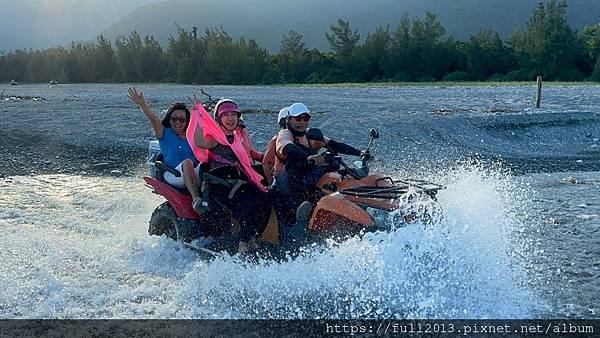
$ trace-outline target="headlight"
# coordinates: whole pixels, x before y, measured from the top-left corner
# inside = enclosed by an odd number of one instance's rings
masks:
[[[390,215],[390,211],[379,209],[378,208],[366,207],[366,211],[371,217],[374,221],[375,226],[379,229],[384,230],[389,230],[390,228],[390,221],[389,223]]]
[[[382,230],[392,230],[390,229],[401,227],[406,225],[407,221],[400,211],[401,210],[394,210],[390,211],[371,207],[366,207],[366,211],[371,217],[374,221],[376,228]]]

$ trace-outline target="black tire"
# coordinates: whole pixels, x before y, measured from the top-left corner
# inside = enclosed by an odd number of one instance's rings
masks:
[[[149,225],[148,234],[153,235],[160,236],[164,234],[168,237],[172,239],[177,240],[177,217],[173,208],[168,202],[164,202],[152,213]]]
[[[182,219],[177,216],[172,206],[168,202],[164,202],[153,212],[150,220],[148,232],[149,234],[158,236],[165,235],[174,240],[179,240],[189,242],[198,237],[198,226],[197,221]]]

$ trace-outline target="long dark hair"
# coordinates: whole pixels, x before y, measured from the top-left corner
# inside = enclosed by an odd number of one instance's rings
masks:
[[[171,116],[173,111],[178,110],[184,110],[186,114],[186,122],[185,129],[186,131],[189,124],[190,118],[190,112],[186,105],[184,103],[178,102],[174,102],[170,107],[167,112],[165,116],[161,121],[161,124],[166,128],[171,128],[171,124],[170,122]]]

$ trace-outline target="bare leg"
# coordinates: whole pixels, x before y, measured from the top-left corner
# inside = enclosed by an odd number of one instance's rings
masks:
[[[187,159],[182,162],[182,167],[184,182],[194,201],[199,197],[198,190],[197,180],[193,164],[191,160]]]

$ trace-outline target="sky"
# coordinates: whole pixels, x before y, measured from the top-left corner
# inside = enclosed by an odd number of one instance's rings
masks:
[[[131,11],[141,6],[153,3],[160,2],[160,0],[1,0],[0,21],[0,51],[6,51],[18,48],[45,48],[67,43],[73,40],[87,40],[92,39],[101,31],[117,21]]]

